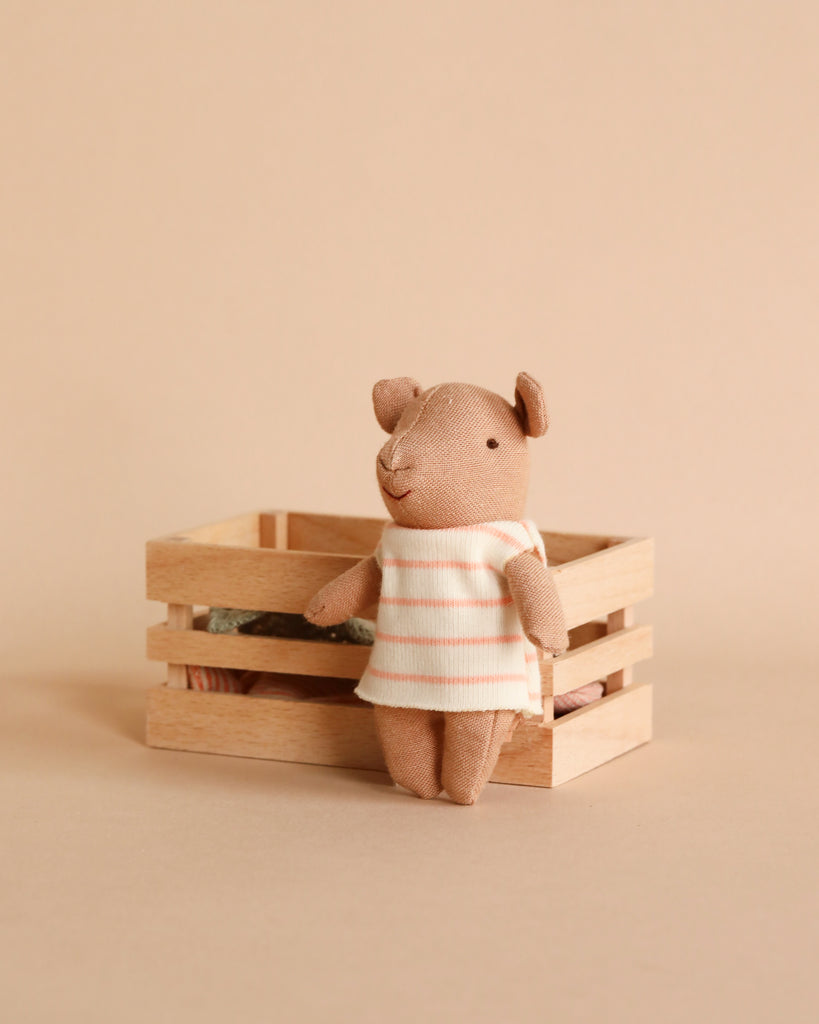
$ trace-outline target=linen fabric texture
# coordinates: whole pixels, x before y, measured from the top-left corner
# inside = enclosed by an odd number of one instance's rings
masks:
[[[447,713],[411,708],[376,706],[374,710],[376,727],[388,770],[394,782],[410,790],[423,799],[436,798],[444,788],[455,803],[467,805],[474,803],[493,771],[503,744],[511,735],[520,716],[509,710],[460,712]]]
[[[531,550],[546,566],[546,555],[541,536],[532,520],[502,520],[444,529],[416,529],[387,524],[374,556],[383,573],[375,639],[369,663],[355,692],[360,697],[377,705],[449,712],[511,710],[529,716],[543,713],[537,648],[526,637],[504,574],[507,561]]]
[[[441,384],[423,391],[413,380],[380,382],[374,391],[376,415],[385,428],[394,421],[399,398],[392,388],[403,383],[404,408],[376,459],[376,472],[388,512],[399,525],[424,529],[447,528],[498,520],[518,520],[523,516],[529,479],[529,455],[525,431],[520,417],[525,414],[522,401],[514,408],[498,394],[471,385],[454,383]],[[545,424],[531,399],[532,419],[545,431]],[[523,374],[517,383],[526,390]]]

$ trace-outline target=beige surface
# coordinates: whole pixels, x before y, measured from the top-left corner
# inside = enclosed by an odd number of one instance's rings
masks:
[[[664,675],[657,701],[655,742],[554,791],[491,784],[473,809],[404,797],[376,773],[150,750],[142,745],[143,692],[129,679],[68,676],[13,680],[13,695],[4,694],[2,799],[4,811],[2,1000],[11,1004],[10,1021],[370,1021],[633,1021],[814,1021],[818,1002],[813,961],[817,942],[815,701],[806,707],[787,678],[748,675],[749,700],[739,703],[740,681],[724,672]]]
[[[0,250],[2,619],[0,997],[16,1021],[521,1020],[816,1020],[817,878],[816,518],[819,7],[805,2],[463,3],[88,3],[2,5]],[[143,659],[144,627],[161,615],[142,598],[144,539],[262,506],[381,516],[373,469],[382,436],[367,401],[376,377],[411,374],[426,384],[460,378],[507,393],[521,368],[544,380],[554,428],[534,449],[530,515],[546,529],[657,536],[657,597],[641,616],[656,623],[656,658],[635,673],[656,683],[657,741],[554,793],[492,786],[474,810],[403,800],[374,775],[151,751],[139,743],[143,690],[160,676]]]

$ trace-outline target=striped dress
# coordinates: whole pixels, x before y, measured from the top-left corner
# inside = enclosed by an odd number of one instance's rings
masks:
[[[444,711],[509,709],[529,715],[542,713],[540,677],[536,648],[525,636],[504,575],[505,564],[512,558],[531,549],[546,563],[544,544],[534,523],[528,520],[491,522],[465,527],[442,529],[417,529],[388,524],[374,554],[383,572],[375,641],[367,668],[355,691],[362,699],[382,705]]]

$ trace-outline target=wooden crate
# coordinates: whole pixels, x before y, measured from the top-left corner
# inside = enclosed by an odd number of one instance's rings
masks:
[[[371,649],[357,645],[255,636],[210,634],[205,630],[209,606],[300,613],[318,589],[374,550],[386,520],[263,510],[147,542],[147,598],[168,604],[168,620],[148,629],[147,657],[168,663],[168,682],[148,692],[147,743],[159,747],[385,771],[369,704],[337,706],[306,701],[193,691],[188,686],[187,665],[359,679]],[[632,681],[632,666],[652,655],[652,627],[633,623],[633,605],[651,596],[653,585],[653,540],[542,532],[543,539],[570,630],[571,647],[564,655],[541,662],[545,714],[542,719],[526,719],[504,747],[491,781],[549,787],[559,785],[651,739],[651,684]],[[554,720],[553,697],[597,679],[606,679],[605,697]],[[375,618],[375,607],[364,614]]]

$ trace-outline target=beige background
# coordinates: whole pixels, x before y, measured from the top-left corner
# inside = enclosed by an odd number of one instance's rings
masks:
[[[816,618],[817,270],[819,266],[819,10],[814,3],[358,3],[5,2],[0,9],[2,448],[2,902],[0,906],[0,1002],[14,1021],[425,1020],[814,1021],[817,1013]],[[144,691],[162,672],[143,660],[144,628],[162,613],[142,599],[144,539],[262,506],[381,515],[372,462],[381,437],[368,401],[375,378],[411,373],[426,384],[460,378],[510,394],[521,368],[545,381],[554,427],[534,448],[530,512],[544,528],[657,536],[657,598],[641,612],[657,626],[657,658],[637,673],[656,682],[656,742],[555,792],[492,785],[472,810],[402,798],[377,774],[153,751],[141,745]]]

